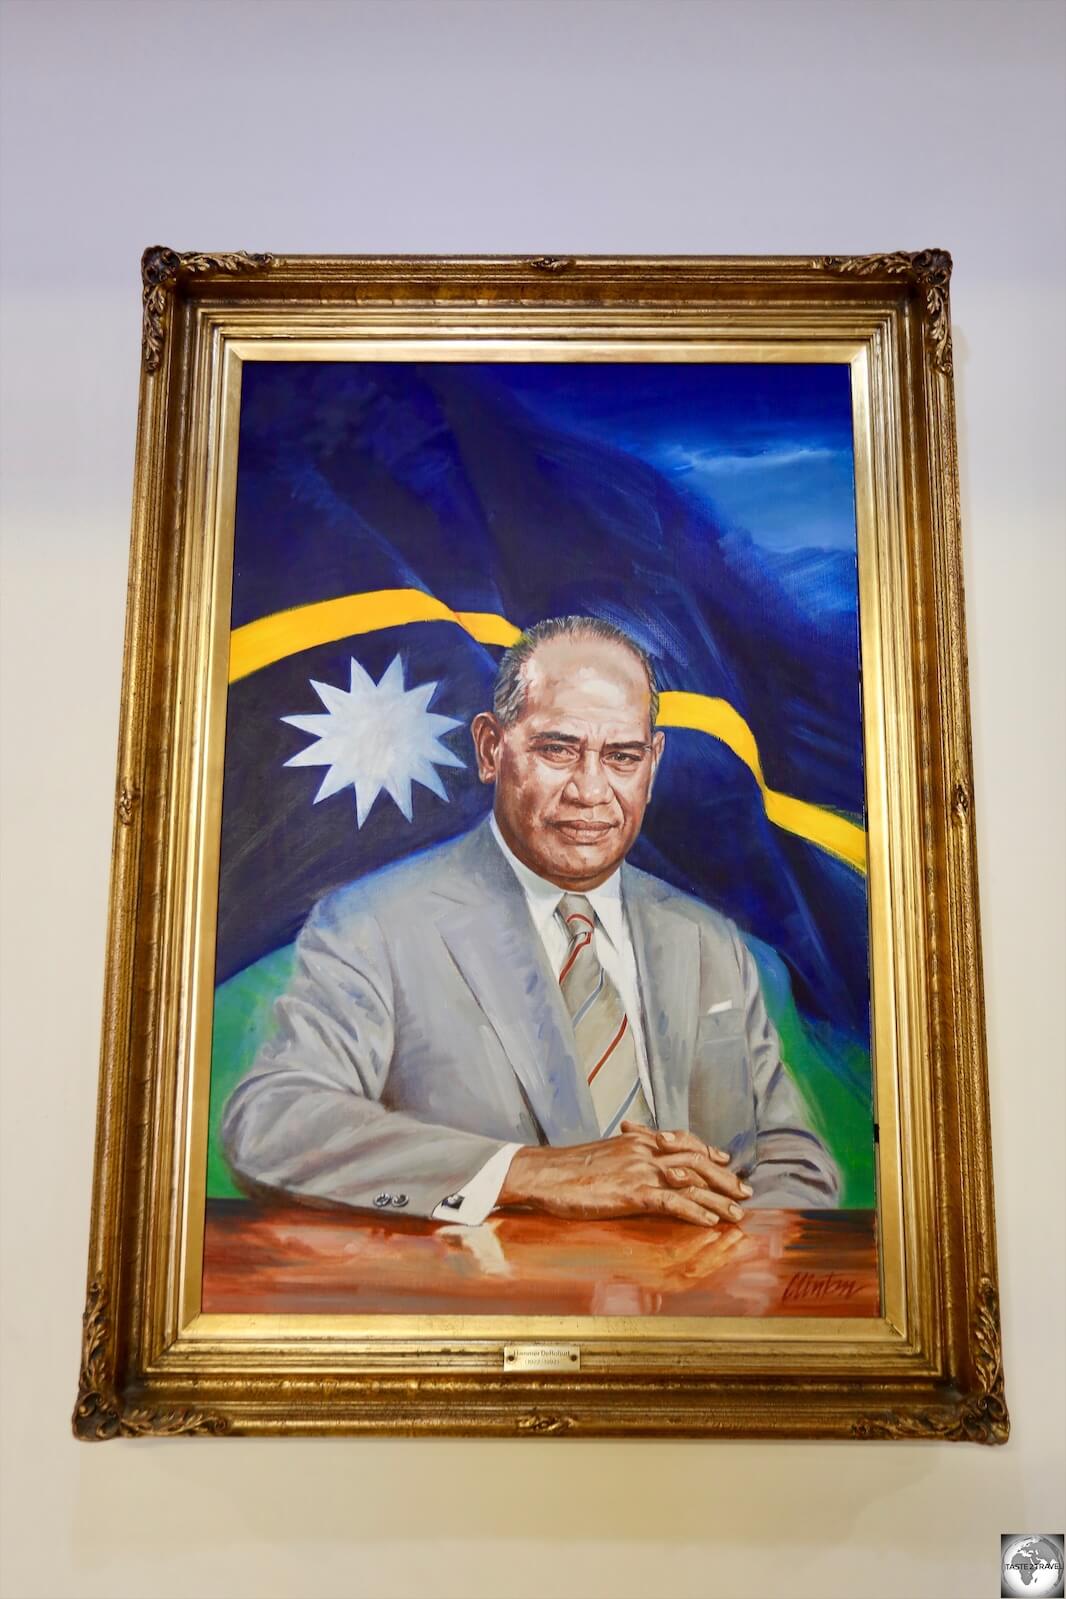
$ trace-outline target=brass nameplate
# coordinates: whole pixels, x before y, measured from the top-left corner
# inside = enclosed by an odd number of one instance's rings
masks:
[[[580,1369],[580,1347],[575,1345],[522,1344],[504,1347],[504,1369],[508,1371],[544,1371],[565,1370],[572,1371]]]

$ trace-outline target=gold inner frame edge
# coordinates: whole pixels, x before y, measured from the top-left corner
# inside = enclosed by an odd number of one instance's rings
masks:
[[[892,406],[885,316],[851,309],[835,320],[847,329],[834,337],[829,310],[807,313],[813,333],[785,338],[768,336],[775,318],[751,315],[739,334],[737,311],[671,314],[665,336],[662,316],[612,311],[601,319],[616,331],[606,336],[595,314],[526,309],[483,314],[479,336],[467,325],[478,311],[436,306],[432,312],[305,310],[299,316],[318,336],[294,337],[291,311],[282,331],[263,307],[215,309],[206,304],[196,309],[194,365],[204,380],[196,386],[189,433],[187,548],[178,633],[184,647],[178,670],[186,716],[176,729],[170,814],[191,816],[168,919],[170,960],[181,975],[179,1016],[173,1029],[176,1121],[170,1182],[170,1236],[179,1239],[165,1300],[166,1344],[273,1349],[318,1343],[370,1355],[383,1340],[417,1341],[432,1361],[432,1345],[461,1343],[482,1353],[515,1339],[575,1339],[590,1350],[598,1340],[721,1346],[740,1337],[781,1349],[833,1347],[836,1364],[849,1345],[911,1344],[907,1305],[918,1285],[905,1237],[920,1235],[928,1211],[930,1175],[912,1147],[909,1160],[901,1142],[899,1096],[920,1110],[926,1089],[906,1019],[922,1006],[920,950],[910,947],[906,968],[893,968],[897,924],[907,850],[902,847],[917,825],[911,784],[889,782],[887,726],[907,708],[908,596],[889,560],[898,539],[898,414]],[[880,1124],[878,1204],[883,1316],[828,1325],[825,1319],[483,1316],[201,1316],[199,1308],[215,927],[240,368],[244,360],[596,360],[841,362],[852,372],[866,767],[876,1117]],[[206,595],[210,619],[194,640],[189,625]],[[894,765],[906,769],[913,729]]]

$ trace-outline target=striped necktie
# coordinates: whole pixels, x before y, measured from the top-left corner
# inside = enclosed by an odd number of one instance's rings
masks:
[[[587,1078],[602,1138],[617,1134],[623,1118],[651,1126],[655,1123],[640,1083],[636,1044],[621,996],[596,955],[594,942],[595,912],[586,896],[566,893],[556,909],[571,942],[559,975],[561,990],[573,1024],[577,1059]]]

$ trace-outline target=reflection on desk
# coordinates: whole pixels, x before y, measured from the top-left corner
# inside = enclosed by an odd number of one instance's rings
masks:
[[[207,1202],[202,1307],[207,1313],[607,1315],[876,1317],[880,1311],[875,1218],[872,1211],[750,1211],[743,1224],[708,1233],[681,1222],[650,1218],[581,1222],[517,1212],[496,1215],[479,1227],[396,1218],[385,1222],[368,1213],[218,1200]]]

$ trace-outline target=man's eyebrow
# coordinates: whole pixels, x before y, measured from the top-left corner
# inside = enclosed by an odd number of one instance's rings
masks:
[[[531,735],[533,742],[544,741],[559,742],[573,746],[579,746],[584,742],[579,736],[552,730],[542,730]],[[643,752],[652,747],[644,740],[632,740],[630,741],[610,741],[604,744],[603,748],[612,752],[639,751]]]

